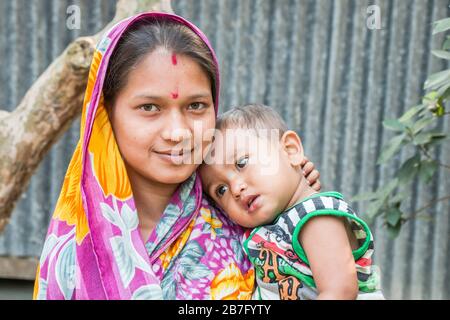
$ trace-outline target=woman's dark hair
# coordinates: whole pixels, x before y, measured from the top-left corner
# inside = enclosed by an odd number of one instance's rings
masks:
[[[192,30],[188,27],[178,22],[156,17],[143,19],[130,27],[124,34],[119,41],[111,57],[109,62],[103,87],[103,93],[105,101],[105,106],[109,111],[114,104],[116,97],[120,90],[126,85],[129,72],[148,54],[161,47],[175,54],[188,56],[198,63],[210,80],[213,99],[215,102],[216,92],[216,88],[217,68],[214,62],[212,54],[208,47],[200,37]]]

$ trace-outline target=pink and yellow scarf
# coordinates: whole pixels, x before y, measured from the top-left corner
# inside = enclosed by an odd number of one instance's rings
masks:
[[[107,113],[103,103],[102,89],[109,59],[118,41],[126,29],[141,18],[156,17],[173,20],[189,27],[208,45],[217,64],[216,57],[205,35],[195,26],[179,16],[163,13],[143,13],[124,20],[117,24],[105,35],[96,48],[90,70],[81,119],[80,139],[68,168],[60,196],[50,224],[38,267],[33,299],[250,299],[253,290],[254,276],[253,270],[241,247],[242,229],[231,222],[203,196],[200,178],[196,173],[178,187],[158,224],[145,244],[141,238],[138,226],[138,218],[130,184],[124,164],[114,137]],[[217,88],[215,106],[217,112],[219,83],[215,83]]]

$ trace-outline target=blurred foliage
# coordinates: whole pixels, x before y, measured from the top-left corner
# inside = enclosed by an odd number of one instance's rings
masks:
[[[387,165],[405,149],[412,150],[413,156],[403,162],[391,180],[374,191],[366,193],[359,194],[351,200],[356,201],[370,201],[365,217],[370,224],[378,216],[382,217],[384,224],[387,228],[389,235],[393,238],[397,237],[403,224],[407,221],[421,216],[420,214],[426,210],[435,206],[438,202],[450,200],[450,194],[434,200],[423,207],[407,215],[402,209],[401,204],[410,197],[413,186],[418,183],[429,184],[439,167],[450,170],[450,165],[440,163],[432,156],[433,150],[444,143],[448,142],[449,137],[448,133],[435,130],[437,122],[450,114],[445,108],[445,104],[450,100],[450,69],[430,75],[424,83],[425,94],[421,103],[409,109],[399,119],[390,119],[383,121],[383,126],[396,134],[384,145],[378,159],[377,165]],[[450,36],[447,35],[440,50],[433,50],[432,54],[441,59],[450,60]],[[433,35],[450,30],[450,17],[434,23]]]

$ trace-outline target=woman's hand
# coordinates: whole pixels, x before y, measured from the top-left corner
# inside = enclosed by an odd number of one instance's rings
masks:
[[[305,156],[301,164],[301,168],[303,171],[303,173],[309,184],[314,190],[319,191],[321,190],[321,185],[319,179],[320,175],[319,171],[315,169],[315,166],[313,162],[312,162]]]

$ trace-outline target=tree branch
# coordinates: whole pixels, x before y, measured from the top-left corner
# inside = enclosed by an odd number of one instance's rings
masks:
[[[405,222],[412,219],[416,216],[421,212],[435,205],[436,203],[441,202],[446,200],[450,200],[450,195],[447,195],[447,196],[432,200],[424,206],[414,212],[407,218],[405,218]]]
[[[440,162],[439,161],[434,159],[429,153],[427,149],[425,149],[423,145],[419,145],[420,150],[422,151],[426,158],[428,158],[428,159],[436,162],[437,164],[437,165],[450,170],[450,165],[444,164]]]
[[[20,195],[26,188],[33,173],[49,149],[70,126],[73,120],[80,114],[90,66],[96,43],[100,40],[104,33],[120,20],[138,13],[148,11],[159,11],[172,12],[169,0],[119,0],[116,6],[116,13],[114,18],[102,31],[90,37],[81,37],[72,42],[64,51],[46,70],[37,80],[28,91],[20,103],[13,112],[0,111],[0,233],[8,222],[16,202]]]

